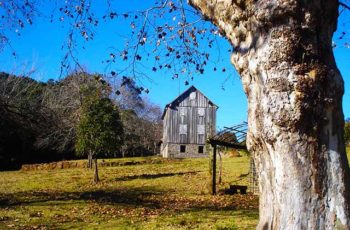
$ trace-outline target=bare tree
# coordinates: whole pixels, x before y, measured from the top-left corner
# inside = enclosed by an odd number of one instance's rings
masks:
[[[149,155],[153,155],[158,153],[158,146],[161,139],[162,127],[160,118],[161,114],[159,107],[151,105],[152,104],[145,103],[145,109],[146,107],[148,112],[147,116],[138,115],[132,110],[125,110],[121,111],[121,119],[123,123],[124,129],[124,142],[122,154],[123,157],[128,155],[130,156]],[[157,116],[159,118],[156,121]],[[155,119],[153,121],[151,118]]]
[[[84,95],[83,89],[87,87],[104,88],[104,84],[100,82],[101,75],[94,75],[83,72],[74,72],[60,81],[56,82],[49,82],[42,95],[41,107],[44,111],[46,115],[51,117],[51,129],[46,132],[42,132],[36,143],[37,146],[42,147],[52,147],[54,151],[63,152],[67,151],[74,152],[74,147],[76,136],[75,128],[81,114],[80,110],[83,99],[86,95]],[[109,94],[107,89],[106,95]]]
[[[48,117],[43,115],[43,110],[40,105],[42,100],[42,93],[45,89],[45,84],[37,82],[27,77],[19,77],[4,73],[0,73],[0,157],[1,159],[0,168],[4,169],[17,168],[24,162],[31,162],[43,156],[41,149],[37,149],[34,143],[41,131],[46,131],[49,127]],[[45,160],[50,158],[52,159],[55,157],[47,153]],[[33,154],[35,150],[37,154]]]

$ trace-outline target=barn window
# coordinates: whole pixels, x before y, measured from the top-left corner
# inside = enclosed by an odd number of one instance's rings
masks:
[[[204,153],[204,146],[198,146],[198,153]]]
[[[205,134],[205,126],[203,125],[197,125],[197,133],[200,134]]]
[[[192,106],[195,106],[196,92],[192,92],[190,95],[190,99],[189,97],[190,101],[190,105]]]
[[[190,100],[195,100],[196,98],[196,92],[192,92],[190,95]]]
[[[205,108],[198,108],[198,124],[200,125],[204,125]]]
[[[185,124],[186,116],[186,108],[182,107],[179,107],[178,112],[179,110],[180,120],[180,124]]]
[[[180,124],[179,129],[179,133],[182,134],[187,134],[187,125],[185,124]]]
[[[200,116],[204,116],[205,114],[205,108],[198,108],[198,115]]]
[[[185,153],[186,151],[186,146],[184,145],[180,145],[180,151],[181,153]]]

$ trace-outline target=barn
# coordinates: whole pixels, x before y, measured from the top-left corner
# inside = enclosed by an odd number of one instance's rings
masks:
[[[216,112],[218,107],[194,86],[191,86],[170,103],[166,105],[162,116],[163,124],[163,136],[162,140],[161,153],[163,157],[168,158],[200,157],[208,155],[205,148],[205,144],[208,137],[214,135],[216,131]]]

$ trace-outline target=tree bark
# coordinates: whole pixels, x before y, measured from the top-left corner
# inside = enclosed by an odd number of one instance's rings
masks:
[[[247,145],[254,157],[259,178],[260,200],[258,229],[330,229],[339,228],[350,229],[349,167],[345,152],[343,133],[344,119],[342,109],[343,81],[334,59],[332,48],[332,36],[336,28],[338,13],[338,0],[311,0],[307,1],[287,0],[268,1],[264,0],[251,1],[245,0],[190,0],[190,4],[202,12],[205,18],[216,24],[235,49],[230,59],[240,75],[248,101],[248,124]]]
[[[94,183],[98,183],[100,181],[99,179],[98,170],[98,166],[97,157],[95,157],[94,160],[94,167],[95,165],[94,170],[94,177],[93,181]]]
[[[91,169],[92,169],[92,159],[93,161],[92,157],[92,153],[93,152],[89,151],[88,156],[88,168]]]

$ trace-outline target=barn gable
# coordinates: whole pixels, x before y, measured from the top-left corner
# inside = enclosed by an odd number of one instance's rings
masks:
[[[216,105],[207,97],[199,90],[196,87],[192,86],[189,88],[172,101],[166,105],[163,111],[162,118],[163,119],[168,108],[170,108],[174,109],[177,107],[185,107],[189,106],[200,107],[206,107],[211,106],[216,107],[216,109],[220,108]]]

